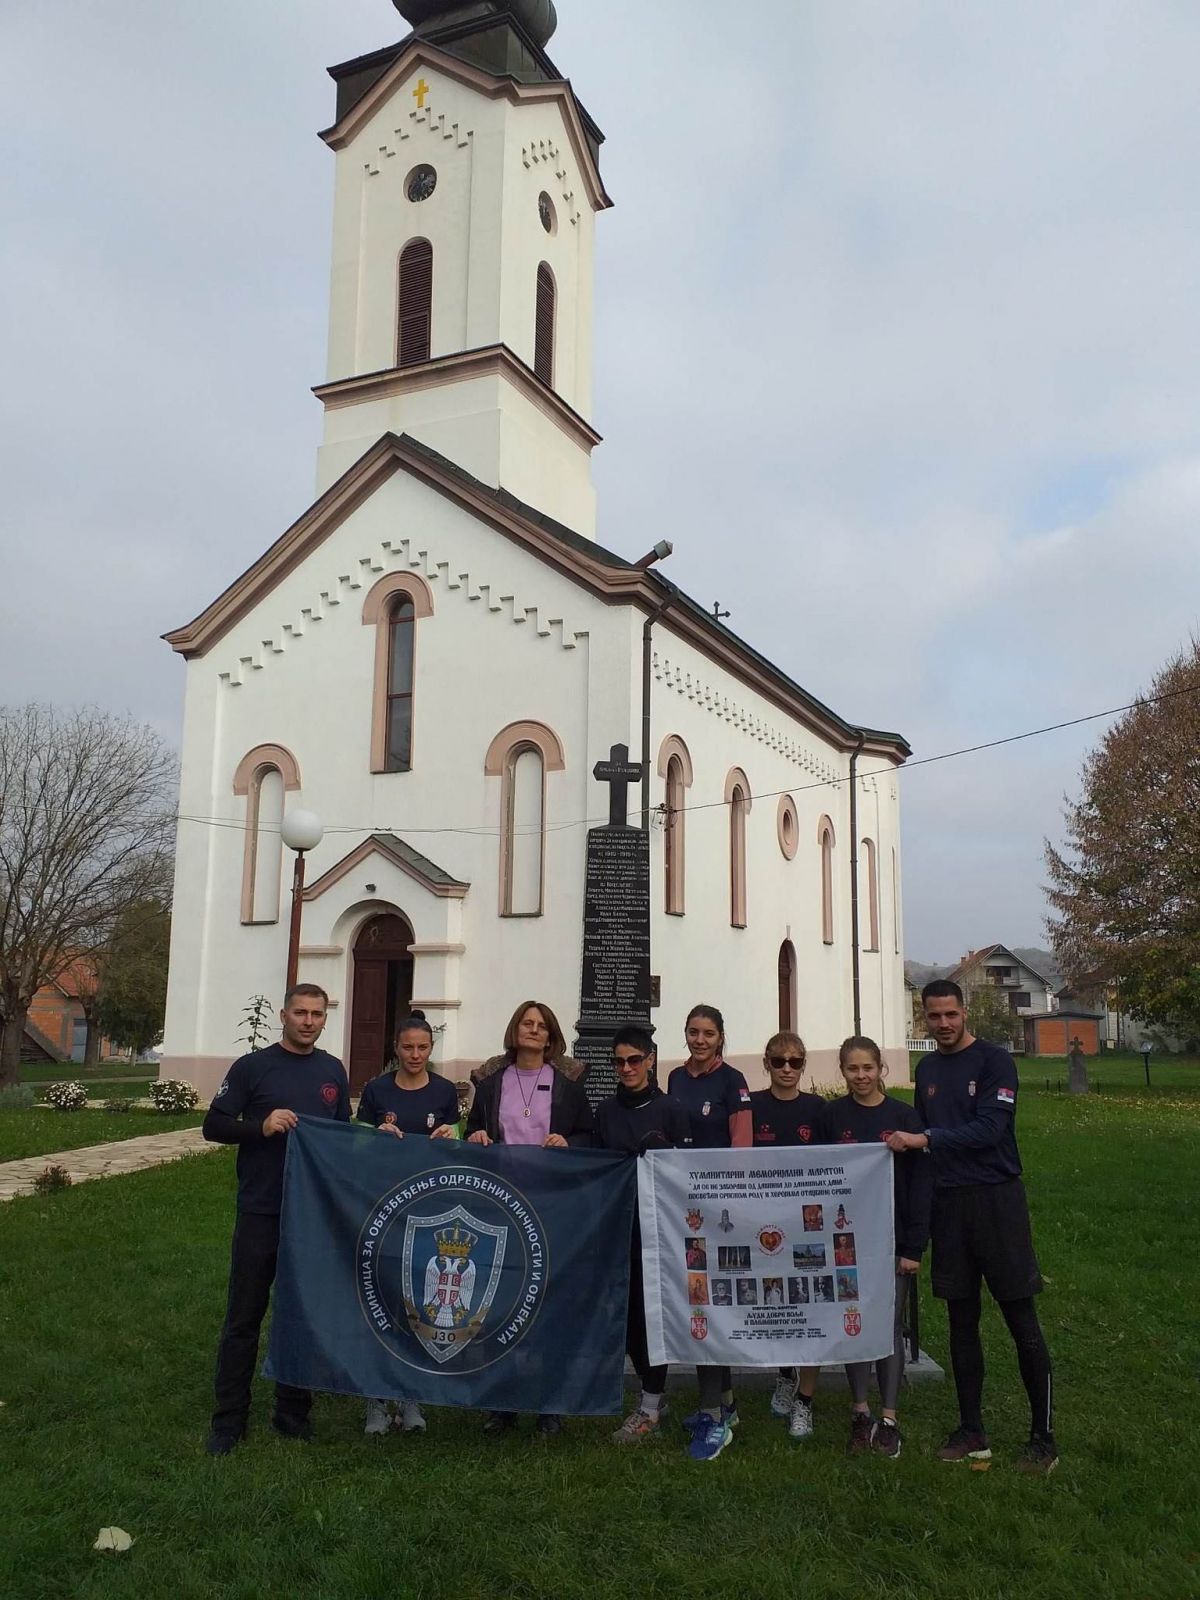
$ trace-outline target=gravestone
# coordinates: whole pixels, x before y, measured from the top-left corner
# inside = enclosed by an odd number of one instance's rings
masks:
[[[1071,1047],[1068,1056],[1068,1091],[1072,1094],[1088,1094],[1089,1087],[1087,1064],[1081,1041],[1074,1037],[1070,1042]]]
[[[609,784],[609,823],[587,832],[580,1013],[573,1055],[588,1067],[585,1085],[592,1106],[615,1093],[616,1082],[611,1063],[611,1036],[623,1023],[636,1022],[650,1030],[651,966],[650,939],[650,865],[648,832],[629,825],[628,788],[642,778],[641,763],[630,762],[626,745],[614,745],[608,761],[598,762],[592,772],[597,781]]]

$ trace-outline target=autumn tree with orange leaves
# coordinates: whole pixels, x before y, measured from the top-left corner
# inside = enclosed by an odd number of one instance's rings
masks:
[[[1083,765],[1081,798],[1067,806],[1065,843],[1061,851],[1047,841],[1048,898],[1055,912],[1047,924],[1060,964],[1073,983],[1093,974],[1120,984],[1123,1006],[1142,1021],[1188,1038],[1200,1037],[1200,642],[1194,641],[1159,672],[1147,696],[1117,721]]]

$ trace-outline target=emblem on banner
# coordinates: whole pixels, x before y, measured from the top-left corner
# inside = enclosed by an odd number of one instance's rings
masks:
[[[773,1255],[779,1252],[785,1241],[783,1230],[776,1226],[769,1226],[759,1229],[757,1236],[758,1242],[761,1249],[765,1254]]]
[[[402,1362],[425,1372],[473,1373],[504,1357],[533,1327],[545,1295],[547,1271],[546,1230],[527,1197],[494,1174],[465,1166],[446,1171],[435,1168],[400,1182],[380,1196],[359,1232],[356,1273],[360,1308],[374,1335]],[[488,1193],[481,1192],[481,1176],[487,1179]]]
[[[732,1231],[734,1226],[731,1221],[729,1214],[728,1208],[723,1208],[718,1226],[722,1232],[727,1232]]]
[[[846,1310],[843,1317],[844,1328],[847,1335],[851,1337],[857,1337],[861,1332],[861,1314],[857,1308]]]
[[[699,1233],[703,1225],[704,1218],[702,1212],[697,1209],[691,1209],[686,1214],[686,1221],[688,1229],[694,1234]]]
[[[708,1331],[708,1321],[707,1316],[701,1313],[696,1313],[691,1316],[690,1328],[691,1336],[694,1340],[701,1341],[706,1339]]]
[[[402,1293],[410,1327],[426,1351],[443,1364],[476,1336],[493,1302],[503,1266],[508,1229],[481,1221],[459,1205],[433,1217],[407,1217],[402,1258]]]

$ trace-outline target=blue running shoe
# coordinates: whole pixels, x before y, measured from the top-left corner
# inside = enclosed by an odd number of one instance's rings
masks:
[[[692,1435],[702,1424],[706,1424],[711,1420],[706,1412],[698,1410],[681,1420],[681,1425],[685,1432]],[[721,1411],[722,1421],[731,1429],[737,1427],[740,1421],[736,1405],[729,1407],[722,1405]]]
[[[695,1428],[688,1449],[689,1458],[696,1461],[713,1461],[733,1439],[732,1429],[724,1417],[716,1421],[706,1416],[703,1425]]]

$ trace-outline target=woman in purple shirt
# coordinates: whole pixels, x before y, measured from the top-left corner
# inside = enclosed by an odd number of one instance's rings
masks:
[[[505,1057],[496,1069],[477,1083],[466,1127],[467,1141],[485,1146],[496,1142],[563,1150],[570,1145],[591,1146],[594,1120],[584,1089],[559,1064],[566,1055],[566,1043],[554,1012],[542,1002],[526,1001],[516,1008],[504,1036]],[[491,1412],[484,1423],[484,1432],[497,1434],[516,1425],[516,1413]],[[555,1415],[541,1415],[537,1425],[540,1433],[553,1436],[561,1431],[561,1419]]]

